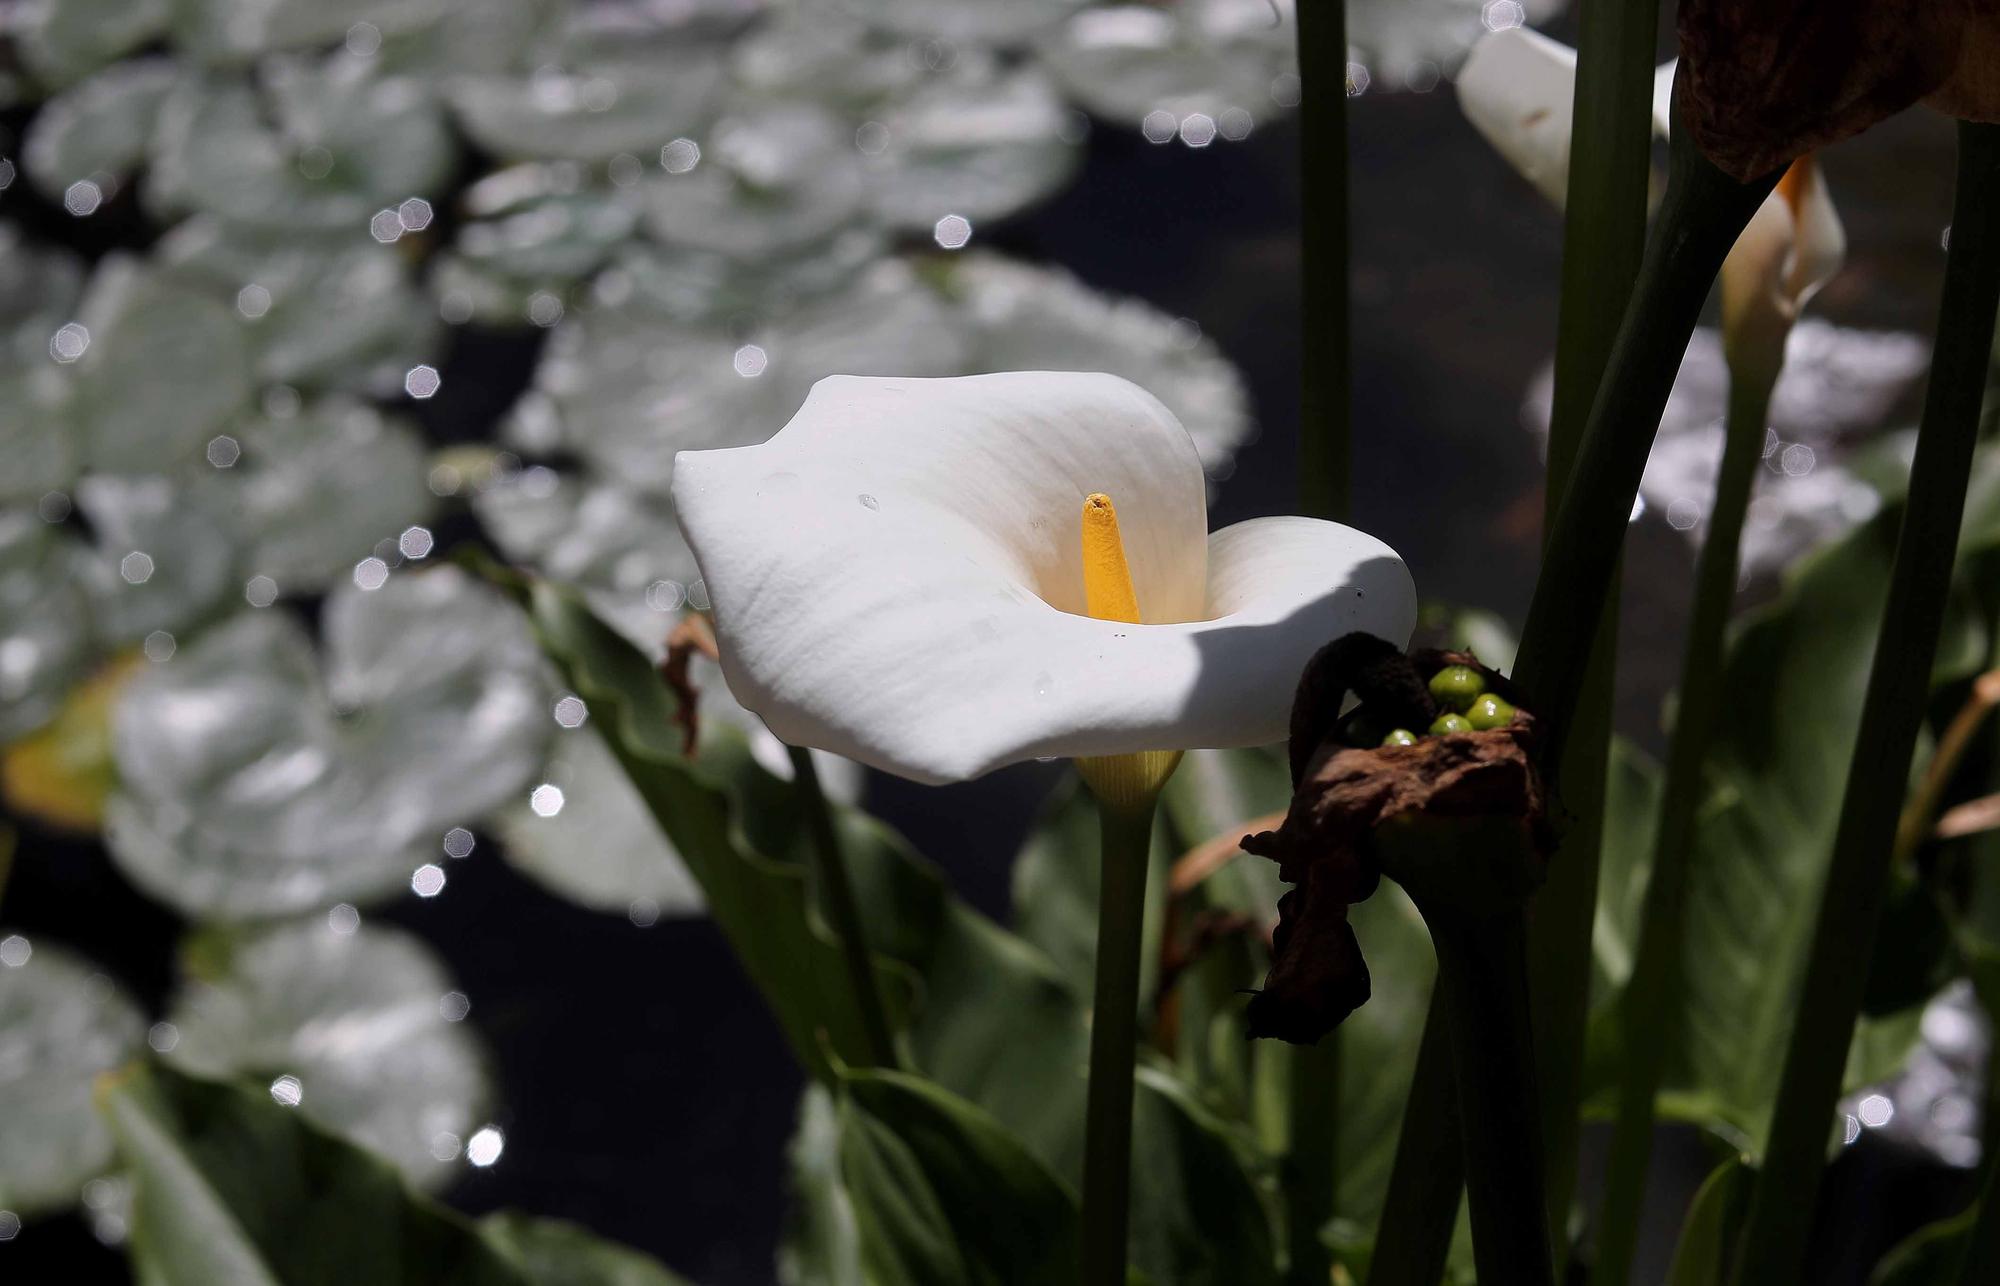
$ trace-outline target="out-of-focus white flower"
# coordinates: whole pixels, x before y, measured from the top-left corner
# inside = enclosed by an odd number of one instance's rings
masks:
[[[1337,524],[1299,517],[1263,518],[1208,533],[1202,465],[1184,428],[1157,400],[1123,379],[1095,373],[1018,372],[937,380],[836,377],[819,382],[793,420],[764,446],[680,454],[672,476],[675,507],[706,580],[729,689],[779,736],[927,783],[966,779],[1023,759],[1262,744],[1283,738],[1297,673],[1320,644],[1355,629],[1402,641],[1415,622],[1414,586],[1401,560],[1381,541]],[[1087,497],[1114,497],[1140,624],[1087,616],[1081,522]]]
[[[1577,56],[1575,50],[1522,26],[1492,32],[1475,43],[1455,83],[1460,105],[1469,122],[1515,169],[1560,209],[1566,198]],[[1662,138],[1668,132],[1673,62],[1656,70],[1653,127]]]
[[[1742,565],[1746,575],[1776,575],[1806,552],[1870,516],[1881,503],[1875,487],[1847,467],[1857,447],[1908,404],[1928,362],[1928,344],[1914,334],[1848,329],[1809,317],[1791,330],[1768,414],[1764,461],[1742,535]],[[1695,330],[1663,416],[1639,491],[1648,508],[1696,542],[1704,538],[1724,438],[1723,427],[1730,378],[1720,332],[1705,327]],[[1545,365],[1525,396],[1524,423],[1536,434],[1546,434],[1553,372]]]

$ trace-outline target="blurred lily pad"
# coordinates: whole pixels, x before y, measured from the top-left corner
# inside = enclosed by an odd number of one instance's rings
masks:
[[[730,62],[735,81],[746,94],[759,101],[786,99],[814,102],[834,108],[860,110],[915,86],[927,69],[907,44],[822,6],[805,7],[787,6],[737,43]]]
[[[1027,265],[994,255],[978,254],[950,260],[945,289],[956,299],[971,351],[967,373],[1012,370],[1100,370],[1128,378],[1161,399],[1189,430],[1210,476],[1225,477],[1236,450],[1250,439],[1253,430],[1246,388],[1238,371],[1192,321],[1174,318],[1137,299],[1121,299],[1094,291],[1063,270]]]
[[[1918,337],[1906,333],[1852,329],[1808,317],[1793,330],[1767,418],[1763,463],[1743,532],[1743,567],[1751,574],[1772,577],[1874,514],[1882,502],[1874,481],[1863,467],[1883,429],[1898,422],[1898,412],[1913,412],[1918,383],[1928,364],[1928,349]],[[1645,504],[1697,544],[1704,538],[1723,444],[1728,375],[1718,330],[1697,328],[1677,376],[1640,489]],[[1526,419],[1535,433],[1545,435],[1553,372],[1544,367],[1526,396]]]
[[[449,255],[434,269],[432,287],[448,317],[455,321],[475,320],[488,324],[551,324],[561,316],[560,299],[604,264],[632,236],[638,219],[635,199],[622,190],[584,185],[581,166],[573,162],[519,164],[486,177],[467,191],[463,202],[468,221],[460,230]]]
[[[50,944],[0,928],[0,1098],[8,1107],[0,1116],[0,1207],[22,1216],[58,1210],[77,1201],[83,1183],[103,1171],[112,1159],[112,1141],[91,1105],[92,1078],[126,1061],[141,1047],[146,1022],[135,1004],[108,977],[92,970],[89,963]]]
[[[478,493],[472,504],[483,525],[508,558],[582,590],[594,610],[637,647],[656,660],[663,656],[666,640],[700,575],[666,498],[536,466]]]
[[[445,90],[461,126],[482,148],[505,159],[607,160],[621,154],[652,162],[674,138],[699,133],[716,111],[726,75],[726,47],[719,41],[746,17],[746,6],[715,3],[662,6],[639,3],[612,3],[572,6],[559,31],[527,47],[514,71],[462,75],[452,79]]]
[[[837,373],[921,376],[957,373],[963,366],[965,349],[944,303],[900,261],[883,261],[847,289],[819,298],[747,334],[691,327],[649,316],[637,306],[590,310],[557,329],[536,380],[553,405],[559,440],[629,486],[662,492],[669,480],[675,450],[760,443],[784,425],[816,380]]]
[[[68,353],[76,331],[59,338],[57,333],[73,321],[85,274],[70,255],[28,245],[16,224],[0,223],[0,299],[7,301],[0,317],[0,404],[11,409],[0,421],[0,452],[9,464],[0,474],[0,502],[34,502],[47,491],[65,486],[75,473],[77,446],[67,420],[70,388],[57,353]]]
[[[162,32],[168,21],[172,0],[50,0],[10,7],[5,26],[18,44],[22,60],[43,83],[58,87],[75,81],[143,45]]]
[[[627,247],[593,286],[593,294],[608,307],[628,302],[670,320],[692,324],[727,324],[742,318],[777,317],[806,301],[849,285],[886,252],[887,230],[868,222],[845,227],[821,242],[745,260],[715,252],[637,242]]]
[[[77,506],[91,522],[97,552],[89,582],[94,602],[94,630],[100,642],[135,642],[155,630],[180,631],[208,614],[224,597],[233,583],[235,546],[223,516],[186,503],[182,491],[164,476],[99,473],[82,478],[76,491]]]
[[[266,917],[387,895],[402,885],[450,825],[482,815],[522,789],[543,758],[546,732],[538,657],[513,606],[453,568],[390,576],[371,591],[350,583],[336,588],[323,608],[324,656],[317,658],[303,628],[282,612],[254,611],[214,629],[133,685],[116,711],[115,740],[122,789],[107,806],[107,840],[126,874],[153,895],[190,914],[225,919]]]
[[[418,78],[377,76],[367,61],[336,54],[323,60],[276,56],[260,64],[258,79],[219,74],[185,79],[164,103],[146,195],[155,210],[169,214],[207,211],[239,224],[298,235],[320,232],[359,232],[376,213],[412,198],[434,196],[451,174],[457,151],[439,104]]]
[[[1002,70],[989,59],[962,59],[952,72],[931,82],[860,127],[855,139],[870,160],[868,188],[876,214],[893,227],[928,231],[945,215],[955,214],[976,221],[1002,218],[1050,194],[1067,181],[1076,166],[1082,137],[1048,75],[1031,66]]]
[[[423,442],[407,424],[385,418],[366,404],[335,398],[308,405],[301,413],[285,418],[260,418],[239,424],[215,458],[234,460],[230,467],[212,472],[199,494],[203,506],[230,515],[233,536],[241,545],[236,565],[247,575],[265,575],[287,590],[317,591],[343,575],[384,541],[393,541],[428,515],[435,502],[425,486],[427,463]]]
[[[839,9],[871,25],[904,37],[929,38],[952,45],[1018,45],[1074,12],[1084,0],[1010,0],[1006,3],[994,3],[990,0],[835,0]]]
[[[161,106],[181,75],[175,65],[166,58],[146,58],[115,64],[64,91],[44,105],[30,121],[22,158],[29,176],[46,196],[60,203],[75,184],[91,184],[90,204],[109,196],[144,159]]]
[[[73,407],[82,435],[85,466],[128,472],[164,470],[197,456],[213,434],[247,403],[252,389],[247,341],[232,310],[131,258],[116,257],[103,261],[92,276],[76,322],[50,342],[50,352],[68,365],[74,388]]]
[[[56,715],[70,686],[84,675],[94,660],[90,602],[85,586],[89,554],[80,542],[64,529],[51,525],[30,508],[0,509],[0,741],[10,740],[35,729]]]
[[[748,261],[773,252],[795,251],[828,238],[860,215],[868,194],[851,130],[839,116],[806,105],[792,104],[764,108],[726,118],[715,126],[705,147],[692,146],[667,159],[668,172],[648,181],[643,190],[647,230],[665,243]]]
[[[342,42],[357,24],[365,24],[371,32],[348,46],[355,52],[372,54],[384,39],[424,30],[461,7],[504,9],[517,7],[511,2],[462,6],[455,0],[175,0],[174,37],[177,45],[208,61],[243,60],[267,52],[328,46]]]
[[[249,233],[208,216],[197,216],[172,229],[156,247],[156,257],[175,279],[201,288],[229,308],[244,331],[257,378],[264,383],[390,395],[399,390],[406,370],[435,356],[442,330],[418,289],[401,254],[357,229],[345,237],[306,240]],[[427,223],[432,215],[426,202],[408,202],[408,220]]]
[[[184,953],[185,980],[166,1014],[174,1039],[167,1059],[190,1072],[213,1077],[249,1077],[266,1084],[289,1075],[298,1110],[319,1124],[388,1158],[417,1187],[437,1187],[452,1174],[463,1145],[490,1106],[492,1088],[478,1040],[464,1019],[463,998],[430,948],[401,930],[316,917],[238,934],[207,931],[190,941]]]
[[[505,3],[460,3],[450,3],[441,18],[409,31],[379,28],[380,48],[373,54],[359,53],[373,42],[367,33],[360,33],[360,46],[350,37],[347,42],[348,52],[373,58],[384,72],[434,76],[476,72],[501,72],[519,65],[529,49],[558,33],[572,0],[509,0]]]
[[[1288,94],[1280,80],[1296,70],[1295,25],[1291,0],[1168,0],[1164,3],[1108,5],[1086,8],[1039,42],[1038,53],[1065,91],[1095,115],[1120,125],[1136,127],[1155,111],[1168,111],[1178,122],[1193,114],[1205,114],[1211,125],[1244,131],[1284,110]]]

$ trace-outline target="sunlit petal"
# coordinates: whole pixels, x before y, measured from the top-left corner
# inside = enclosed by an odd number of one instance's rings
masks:
[[[1200,465],[1185,431],[1155,399],[1114,376],[1039,372],[934,380],[823,380],[789,426],[764,447],[682,454],[675,466],[674,501],[709,588],[730,689],[781,736],[926,782],[962,779],[1032,757],[1263,743],[1282,738],[1296,675],[1311,649],[1349,628],[1405,637],[1414,617],[1414,595],[1402,563],[1379,541],[1336,525],[1295,518],[1246,523],[1208,537]],[[1078,515],[1085,495],[1114,495],[1144,625],[1084,617]]]

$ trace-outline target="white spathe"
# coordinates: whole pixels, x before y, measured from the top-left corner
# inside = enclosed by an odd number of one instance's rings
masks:
[[[1379,540],[1335,523],[1298,517],[1261,518],[1208,533],[1202,468],[1188,433],[1158,400],[1124,379],[1098,373],[1019,372],[943,379],[834,377],[818,382],[795,417],[765,445],[678,454],[672,479],[674,506],[707,585],[728,688],[786,741],[837,752],[883,770],[931,784],[965,779],[1029,758],[1264,744],[1284,738],[1294,686],[1305,661],[1327,640],[1361,629],[1403,644],[1416,620],[1415,586],[1399,557]],[[1084,498],[1097,491],[1113,497],[1144,625],[1092,619],[1084,613],[1080,520]]]
[[[1721,311],[1726,353],[1732,369],[1757,373],[1773,383],[1783,362],[1788,336],[1805,303],[1841,268],[1846,246],[1844,230],[1816,161],[1809,155],[1796,161],[1775,190],[1759,207],[1726,258],[1719,275]]]
[[[1577,51],[1523,26],[1488,33],[1475,43],[1455,82],[1458,99],[1466,118],[1494,149],[1559,209],[1565,205],[1571,144]],[[1665,138],[1669,125],[1674,62],[1656,69],[1653,102],[1654,133]]]

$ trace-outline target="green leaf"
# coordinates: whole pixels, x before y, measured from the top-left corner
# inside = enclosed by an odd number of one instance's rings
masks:
[[[687,1286],[687,1281],[641,1253],[600,1238],[576,1224],[507,1211],[480,1220],[480,1233],[534,1286]]]
[[[1012,888],[1018,934],[1046,954],[1079,997],[1089,997],[1093,989],[1101,870],[1098,810],[1094,799],[1074,775],[1069,775],[1051,793],[1015,862]],[[1149,1008],[1157,986],[1167,877],[1180,849],[1168,825],[1154,825],[1141,946],[1140,1006]]]
[[[130,1243],[140,1279],[152,1286],[431,1286],[534,1286],[468,1220],[411,1193],[385,1161],[338,1141],[257,1091],[196,1079],[163,1067],[139,1065],[99,1082],[98,1101],[135,1188]]]
[[[1734,1234],[1750,1190],[1751,1172],[1739,1158],[1732,1157],[1710,1173],[1695,1195],[1686,1218],[1667,1279],[1667,1286],[1722,1286],[1726,1283]]]
[[[801,1099],[798,1125],[788,1149],[792,1201],[778,1255],[778,1277],[782,1286],[864,1286],[856,1216],[840,1174],[840,1124],[832,1094],[823,1086],[810,1083]]]
[[[1615,1110],[1622,1042],[1617,1001],[1629,978],[1637,952],[1643,908],[1651,868],[1664,780],[1659,764],[1628,742],[1615,736],[1610,743],[1599,887],[1592,938],[1593,980],[1583,1090],[1585,1114],[1603,1117]]]
[[[1373,896],[1353,908],[1349,916],[1371,973],[1371,998],[1341,1025],[1340,1156],[1335,1208],[1343,1217],[1374,1225],[1392,1167],[1404,1110],[1415,1068],[1437,965],[1429,934],[1417,909],[1400,889],[1386,880]]]
[[[1956,1281],[1972,1241],[1973,1231],[1981,1211],[1976,1203],[1952,1217],[1928,1224],[1899,1243],[1877,1266],[1870,1278],[1870,1286],[1941,1286]]]
[[[1594,1018],[1609,1012],[1607,1003],[1628,980],[1637,951],[1639,932],[1664,783],[1660,766],[1628,741],[1613,738],[1607,776],[1603,852],[1595,926],[1592,938],[1594,972]]]
[[[995,1121],[966,1102],[918,1078],[891,1072],[868,1072],[846,1077],[839,1112],[841,1172],[852,1198],[869,1280],[881,1286],[1006,1286],[1027,1281],[1055,1286],[1075,1281],[1078,1261],[1078,1214],[1074,1195]]]
[[[664,833],[702,889],[712,917],[769,1004],[802,1064],[824,1081],[833,1075],[828,1053],[858,1065],[866,1048],[838,948],[814,902],[802,826],[789,785],[759,767],[742,738],[717,737],[693,760],[682,755],[673,698],[646,659],[567,590],[539,581],[527,591],[529,609],[542,640]],[[838,810],[839,828],[892,1003],[904,1020],[916,1066],[1019,1131],[1035,1154],[1064,1174],[1080,1164],[1079,1120],[1087,1039],[1080,1005],[1042,955],[949,896],[940,875],[886,827],[852,810]]]
[[[1371,974],[1372,997],[1340,1026],[1340,1126],[1336,1211],[1354,1224],[1372,1228],[1387,1183],[1435,972],[1435,957],[1421,916],[1400,889],[1386,881],[1370,899],[1354,906],[1349,914]],[[1162,810],[1184,848],[1216,836],[1243,831],[1250,820],[1286,808],[1291,796],[1289,770],[1281,751],[1262,749],[1191,752],[1163,795]],[[1210,877],[1199,890],[1209,903],[1266,919],[1275,918],[1277,899],[1285,890],[1274,863],[1242,855]],[[1212,1042],[1239,1048],[1244,1041],[1239,1022],[1212,1032]],[[1257,1045],[1260,1058],[1278,1053],[1276,1044]],[[1240,985],[1257,985],[1261,974]],[[1260,950],[1257,969],[1267,965]]]
[[[763,770],[739,736],[707,736],[696,759],[682,756],[672,697],[647,661],[569,591],[538,581],[527,590],[530,609],[546,647],[591,712],[591,720],[705,894],[711,914],[769,1003],[802,1063],[830,1085],[840,1062],[857,1063],[864,1047],[836,947],[816,909],[796,806],[789,785]],[[923,1090],[979,1115],[991,1146],[1017,1150],[1061,1182],[1079,1175],[1088,1034],[1082,1002],[1042,953],[951,897],[939,875],[890,830],[855,809],[838,809],[837,818],[856,890],[913,1065],[940,1086]],[[826,1167],[825,1124],[809,1096],[794,1153],[795,1181],[803,1204],[787,1243],[788,1281],[851,1281],[850,1253],[842,1250],[849,1215]],[[1215,1214],[1185,1208],[1179,1181],[1140,1191],[1134,1227],[1207,1229],[1212,1217],[1238,1241],[1242,1194],[1254,1188],[1240,1160],[1200,1178],[1233,1197]],[[1206,1137],[1212,1123],[1183,1091],[1175,1102],[1144,1109],[1162,1156],[1201,1156],[1212,1170],[1233,1156],[1233,1144]],[[1085,848],[1051,857],[1095,866],[1095,822]],[[845,1107],[839,1124],[843,1159],[854,1123]],[[879,1164],[900,1164],[901,1153],[883,1143]],[[864,1255],[886,1254],[863,1240]],[[862,1219],[868,1240],[882,1234]]]
[[[1135,1105],[1131,1250],[1133,1263],[1155,1281],[1183,1286],[1274,1286],[1279,1280],[1270,1214],[1244,1162],[1253,1154],[1249,1140],[1201,1104],[1186,1087],[1158,1067],[1139,1067]]]
[[[1699,821],[1691,869],[1684,964],[1686,1038],[1677,1067],[1669,1067],[1668,1107],[1695,1114],[1753,1152],[1762,1144],[1782,1063],[1852,747],[1902,507],[1891,502],[1874,518],[1799,567],[1777,600],[1748,619],[1729,650],[1724,680],[1733,702],[1709,760],[1710,792]],[[1964,563],[2000,545],[2000,451],[1985,449],[1974,465],[1960,550]],[[1879,1079],[1900,1064],[1916,1034],[1909,1013],[1863,1019],[1849,1060],[1849,1084]],[[1955,611],[1946,623],[1938,681],[1949,681],[1992,651],[1974,611]]]
[[[743,829],[754,813],[738,810],[737,780],[744,774],[747,751],[732,765],[717,762],[717,755],[691,761],[681,754],[674,699],[645,658],[594,616],[572,593],[545,582],[533,583],[526,601],[541,642],[590,711],[615,755],[705,893],[712,917],[777,1018],[797,1058],[819,1079],[830,1078],[829,1051],[857,1064],[866,1061],[861,1021],[834,939],[813,909],[807,867],[799,861],[771,855]],[[899,999],[907,1001],[907,984],[891,979]]]
[[[1281,748],[1268,747],[1222,751],[1204,750],[1190,752],[1162,794],[1161,813],[1181,853],[1215,838],[1248,833],[1250,820],[1287,809],[1292,795],[1288,764]],[[1253,915],[1275,918],[1277,899],[1287,890],[1274,863],[1240,854],[1202,884],[1203,895],[1214,904]]]

